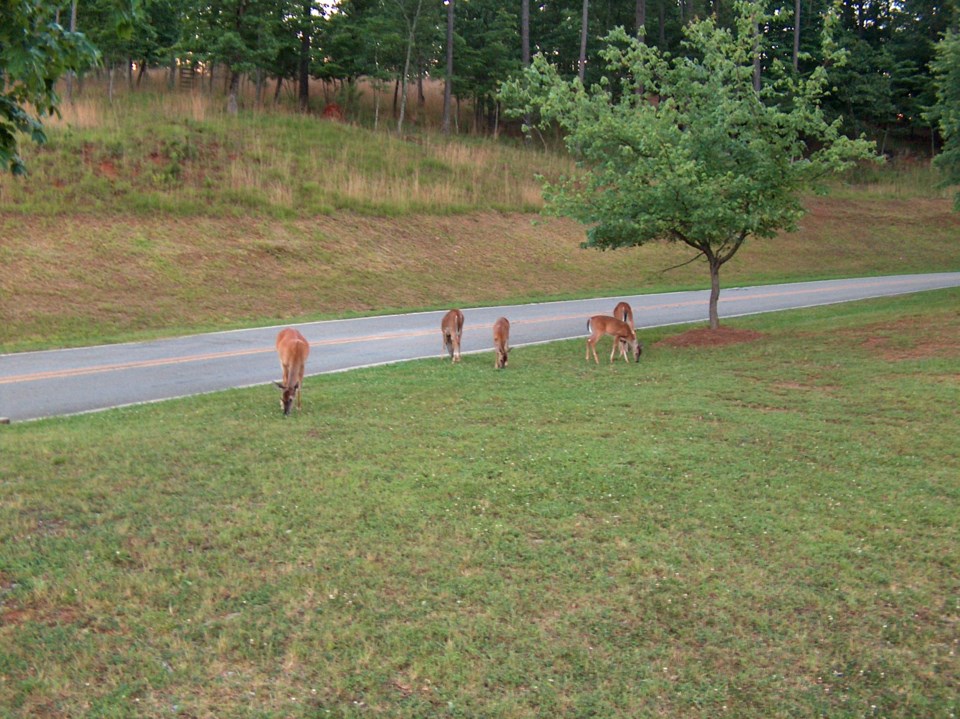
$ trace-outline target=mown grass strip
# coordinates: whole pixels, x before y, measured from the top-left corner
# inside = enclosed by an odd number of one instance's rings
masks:
[[[491,355],[468,355],[460,366],[428,361],[307,379],[302,414],[283,420],[274,388],[265,387],[86,416],[8,426],[0,430],[0,704],[10,716],[504,716],[948,716],[956,710],[958,435],[959,292],[948,291],[741,320],[730,325],[761,333],[753,342],[725,347],[672,347],[677,327],[644,333],[648,349],[639,365],[584,363],[582,341],[515,349],[507,371],[493,371]]]

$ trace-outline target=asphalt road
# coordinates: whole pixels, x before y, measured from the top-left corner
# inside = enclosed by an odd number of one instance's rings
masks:
[[[273,342],[280,327],[267,327],[145,342],[0,355],[0,417],[16,421],[87,412],[234,388],[266,384],[281,377]],[[492,323],[501,315],[511,320],[511,347],[586,336],[586,319],[595,314],[609,314],[621,298],[633,305],[636,328],[707,321],[707,290],[482,308],[465,308],[463,352],[492,352]],[[311,375],[423,358],[441,357],[440,321],[443,311],[297,324],[312,346],[306,373]],[[724,318],[960,286],[959,272],[867,278],[723,289],[720,296],[719,313]],[[580,349],[571,361],[583,361]]]

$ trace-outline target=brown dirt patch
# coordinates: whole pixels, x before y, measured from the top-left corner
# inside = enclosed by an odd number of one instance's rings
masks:
[[[843,335],[872,353],[887,361],[892,362],[940,357],[953,357],[960,356],[960,314],[950,317],[929,318],[922,316],[909,317],[894,323],[872,324],[863,327],[845,331]]]
[[[762,333],[751,330],[723,327],[716,329],[702,328],[694,329],[666,338],[659,343],[667,346],[684,348],[691,347],[717,347],[756,341],[764,337]]]
[[[99,174],[110,179],[117,179],[119,175],[116,165],[111,160],[104,160],[99,163]]]

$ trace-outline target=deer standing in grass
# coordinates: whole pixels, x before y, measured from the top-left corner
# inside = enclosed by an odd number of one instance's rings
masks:
[[[631,306],[626,301],[621,301],[615,306],[613,313],[613,317],[628,324],[632,330],[636,330]],[[623,341],[617,342],[621,355],[626,360],[626,345]]]
[[[282,367],[282,381],[274,383],[282,390],[281,405],[284,415],[289,415],[295,397],[298,411],[302,408],[301,393],[305,370],[305,365],[310,349],[309,343],[300,332],[292,328],[287,328],[280,331],[276,340],[276,347]]]
[[[630,305],[625,301],[621,301],[615,306],[613,313],[613,317],[626,323],[633,329],[635,330],[632,309]]]
[[[460,349],[464,318],[462,311],[458,309],[451,309],[443,316],[441,324],[441,329],[444,349],[449,355],[453,363],[460,362]]]
[[[634,331],[629,324],[617,318],[605,315],[598,315],[590,318],[587,323],[587,329],[591,334],[586,343],[586,361],[590,358],[591,350],[596,363],[599,364],[596,348],[596,343],[605,335],[613,336],[613,346],[610,358],[611,364],[614,360],[619,347],[626,361],[626,348],[630,348],[634,361],[638,362],[642,351],[642,347]]]
[[[496,353],[495,362],[495,369],[505,368],[508,362],[510,322],[504,317],[500,317],[495,322],[493,326],[493,336],[494,348]]]

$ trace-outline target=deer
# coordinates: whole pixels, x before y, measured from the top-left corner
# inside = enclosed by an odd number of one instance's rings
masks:
[[[448,353],[453,363],[459,362],[461,358],[460,353],[460,349],[461,339],[464,321],[464,316],[461,310],[457,309],[451,309],[443,317],[441,323],[441,327],[443,346],[444,351]],[[441,360],[444,356],[442,352]]]
[[[613,317],[627,323],[635,332],[635,327],[631,305],[624,301],[620,301],[615,307],[613,313]],[[621,340],[618,344],[621,355],[626,359],[626,346]]]
[[[499,317],[493,325],[493,336],[494,348],[496,353],[494,365],[495,369],[501,369],[506,367],[508,361],[510,324],[506,317]]]
[[[597,315],[590,318],[587,323],[587,329],[591,334],[586,343],[586,358],[588,362],[592,350],[595,362],[599,364],[596,348],[596,344],[603,335],[611,335],[614,341],[610,359],[611,363],[614,361],[618,347],[626,361],[626,347],[630,348],[634,361],[638,362],[642,351],[642,345],[639,341],[634,330],[625,322],[612,316],[602,315]]]
[[[630,305],[625,301],[621,301],[615,306],[613,313],[613,317],[627,323],[631,328],[635,330],[632,309]]]
[[[276,348],[279,355],[282,371],[282,380],[274,383],[282,390],[281,401],[281,407],[285,416],[290,414],[294,398],[296,398],[298,411],[302,409],[301,393],[305,369],[305,365],[310,349],[309,343],[300,332],[292,328],[286,328],[279,332],[276,339]]]

